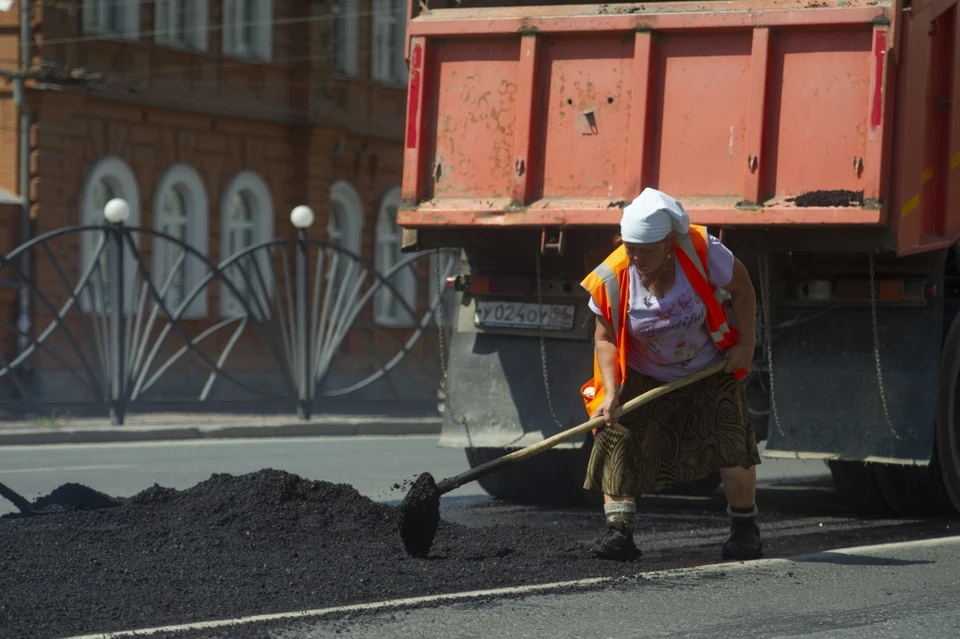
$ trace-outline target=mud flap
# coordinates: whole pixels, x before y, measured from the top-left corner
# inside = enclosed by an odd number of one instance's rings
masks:
[[[556,424],[550,410],[544,385],[539,342],[536,337],[454,332],[451,339],[448,373],[449,400],[443,408],[443,425],[439,443],[442,447],[465,448],[511,448],[528,446],[587,420],[578,389],[592,371],[592,343],[588,341],[545,339],[545,349],[553,404],[560,426]],[[579,448],[584,444],[585,436],[560,444],[557,448]]]
[[[926,465],[932,457],[943,320],[943,301],[939,295],[922,307],[878,307],[877,314],[884,391],[894,435],[883,412],[875,362],[871,312],[869,307],[838,308],[796,326],[775,339],[773,354],[775,398],[780,420],[779,427],[771,409],[765,457],[838,459]],[[821,309],[782,309],[779,320],[785,321],[795,317],[809,318]]]

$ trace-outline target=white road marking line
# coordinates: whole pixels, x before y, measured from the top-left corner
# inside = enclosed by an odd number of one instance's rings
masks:
[[[0,475],[19,473],[43,472],[78,471],[101,470],[124,469],[134,468],[134,465],[126,464],[110,464],[106,465],[69,466],[57,467],[26,468],[16,469],[6,469],[0,470]]]
[[[415,606],[419,604],[452,601],[491,596],[544,592],[572,587],[581,587],[615,582],[638,577],[645,579],[677,577],[701,573],[712,573],[780,565],[790,565],[796,561],[833,555],[874,554],[893,549],[908,549],[960,544],[960,536],[949,537],[846,548],[785,558],[776,558],[714,564],[662,571],[641,572],[631,577],[603,577],[551,583],[425,596],[319,609],[247,616],[246,617],[115,632],[99,633],[70,637],[65,639],[116,639],[145,636],[158,633],[202,630],[289,619],[313,618],[348,612],[363,611],[373,611],[386,608]]]

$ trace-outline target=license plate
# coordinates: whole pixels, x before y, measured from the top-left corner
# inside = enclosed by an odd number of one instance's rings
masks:
[[[475,325],[479,327],[490,327],[536,329],[559,331],[573,330],[576,308],[572,305],[542,304],[519,302],[495,301],[483,301],[477,300],[475,316]]]

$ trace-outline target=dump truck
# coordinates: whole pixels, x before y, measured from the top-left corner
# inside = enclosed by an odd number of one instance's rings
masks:
[[[960,232],[960,77],[957,0],[716,0],[627,3],[445,2],[410,2],[406,25],[409,79],[400,224],[405,251],[453,247],[461,261],[445,282],[457,297],[445,350],[442,446],[462,447],[473,466],[587,420],[579,388],[591,375],[594,320],[580,282],[612,249],[623,207],[649,185],[680,199],[693,220],[729,246],[747,267],[758,293],[757,348],[746,391],[765,457],[821,460],[829,466],[837,491],[868,512],[915,516],[960,511],[960,287],[956,245]],[[484,489],[502,499],[539,503],[581,500],[585,465],[593,442],[588,436],[480,481]],[[717,476],[677,490],[699,494],[717,489]]]

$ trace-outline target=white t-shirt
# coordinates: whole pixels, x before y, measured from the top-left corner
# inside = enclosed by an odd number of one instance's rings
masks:
[[[630,290],[628,305],[628,366],[661,382],[670,382],[718,363],[722,358],[722,354],[713,341],[706,327],[706,309],[681,268],[677,264],[675,283],[664,298],[649,295],[650,308],[645,305],[644,297],[648,292],[643,285],[638,271],[631,264],[629,268]],[[729,285],[733,274],[734,256],[718,239],[708,234],[708,261],[709,281],[715,288]],[[591,297],[589,305],[595,314],[603,315]]]

